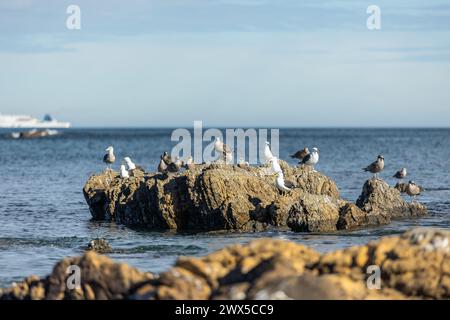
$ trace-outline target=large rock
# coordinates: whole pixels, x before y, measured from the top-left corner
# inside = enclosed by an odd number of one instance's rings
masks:
[[[386,237],[362,246],[321,254],[300,244],[272,239],[255,240],[245,245],[233,245],[201,258],[180,257],[172,269],[155,276],[149,273],[142,273],[124,264],[114,263],[109,259],[91,252],[79,258],[64,259],[56,265],[51,275],[44,279],[30,277],[10,288],[0,290],[0,299],[184,299],[393,299],[450,299],[450,230],[418,229],[411,230],[399,236]],[[69,276],[66,271],[69,265],[78,265],[81,271],[81,285],[79,289],[69,290],[66,285]],[[379,287],[372,278],[373,270],[379,270]]]
[[[321,196],[333,199],[339,199],[339,192],[335,183],[325,176],[302,167],[290,168],[286,163],[282,163],[286,177],[294,182],[298,187],[291,194],[281,195],[275,187],[275,178],[266,167],[253,167],[243,168],[221,164],[199,165],[193,170],[188,170],[174,175],[156,174],[146,174],[122,180],[116,172],[108,171],[90,177],[83,190],[93,218],[99,220],[111,220],[131,226],[136,225],[153,229],[200,230],[260,230],[270,225],[277,226],[286,226],[287,218],[295,197],[300,195],[304,198],[310,196]]]
[[[389,222],[391,218],[400,218],[421,216],[427,214],[427,208],[422,204],[416,202],[410,203],[406,202],[402,197],[400,191],[396,188],[392,188],[384,181],[377,179],[372,179],[367,181],[364,185],[362,193],[357,200],[356,203],[359,208],[375,217],[383,219],[385,216],[385,221]]]

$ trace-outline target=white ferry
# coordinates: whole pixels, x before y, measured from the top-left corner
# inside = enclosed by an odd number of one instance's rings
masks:
[[[40,120],[27,115],[6,115],[0,114],[0,128],[70,128],[71,124],[68,122],[60,122],[54,119],[50,115],[46,115],[43,120]]]

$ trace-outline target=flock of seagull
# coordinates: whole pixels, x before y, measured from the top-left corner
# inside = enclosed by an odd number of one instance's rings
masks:
[[[270,165],[271,173],[276,176],[275,185],[279,191],[283,194],[292,190],[296,185],[292,182],[285,179],[278,158],[273,155],[270,147],[270,143],[266,142],[264,150],[265,163]],[[168,174],[177,172],[184,168],[188,170],[194,169],[195,163],[190,155],[186,160],[182,160],[177,157],[173,159],[168,152],[164,152],[160,157],[160,161],[158,167],[158,172]],[[313,172],[317,171],[313,168],[319,161],[319,149],[315,147],[310,151],[307,147],[289,156],[300,161],[297,165],[307,166],[311,167]],[[218,161],[223,161],[229,164],[233,159],[233,152],[230,147],[221,141],[219,137],[215,139],[214,148],[219,155]],[[134,175],[135,170],[145,171],[143,169],[135,165],[129,157],[125,157],[120,167],[120,177],[126,179]],[[379,155],[376,161],[367,166],[363,170],[374,174],[374,179],[378,179],[380,172],[384,170],[385,164],[385,160],[383,156]],[[413,181],[409,181],[404,190],[413,200],[425,190]],[[108,169],[111,170],[111,165],[115,163],[116,159],[114,152],[114,148],[111,146],[105,150],[106,154],[104,155],[103,162],[108,165]],[[407,168],[403,168],[393,175],[392,177],[398,179],[402,184],[407,175]],[[237,165],[241,168],[248,167],[249,163],[241,159]]]

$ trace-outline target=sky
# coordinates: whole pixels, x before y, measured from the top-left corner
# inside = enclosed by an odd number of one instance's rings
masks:
[[[202,120],[205,127],[408,127],[449,127],[450,120],[450,2],[438,0],[373,0],[369,1],[341,0],[128,0],[0,0],[0,114],[29,114],[40,118],[46,113],[79,127],[192,127],[194,120]],[[69,30],[66,26],[68,5],[78,5],[81,10],[81,30]],[[368,30],[366,23],[370,15],[366,12],[368,5],[377,5],[381,11],[381,30]]]

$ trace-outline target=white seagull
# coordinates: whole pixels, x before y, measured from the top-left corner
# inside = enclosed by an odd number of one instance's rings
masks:
[[[136,165],[133,163],[129,157],[125,157],[124,160],[126,163],[128,167],[128,170],[134,170],[136,169]]]
[[[266,163],[269,163],[274,157],[270,149],[270,144],[267,140],[265,143],[266,144],[264,150],[264,155]]]
[[[285,181],[287,182],[285,182],[283,173],[279,172],[277,175],[276,184],[276,186],[282,193],[291,191],[293,186],[292,183]],[[286,185],[287,183],[288,185],[288,186]]]
[[[120,170],[120,174],[121,178],[122,178],[126,179],[130,177],[128,171],[126,169],[125,165],[121,165]]]
[[[223,143],[219,137],[216,137],[214,147],[216,152],[220,154],[220,158],[225,160],[227,162],[231,162],[232,158],[232,151],[229,146]]]
[[[273,157],[270,161],[272,165],[271,168],[272,172],[276,174],[280,173],[283,174],[283,172],[279,163],[277,157]]]

